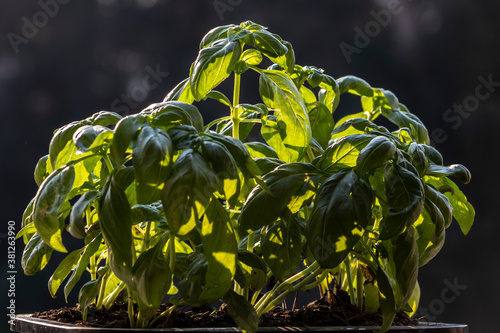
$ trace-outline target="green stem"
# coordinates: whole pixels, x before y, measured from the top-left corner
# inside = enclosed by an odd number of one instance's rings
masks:
[[[350,298],[351,304],[355,305],[356,303],[355,297],[354,290],[352,275],[351,271],[349,255],[348,255],[344,261],[344,263],[346,267],[346,273],[349,291]]]
[[[254,65],[249,65],[248,67],[256,72],[260,74],[262,74],[263,71],[264,70]]]
[[[171,232],[169,236],[169,246],[168,244],[169,256],[170,260],[169,261],[169,267],[172,273],[173,274],[175,267],[176,260],[175,249],[175,235]]]
[[[356,288],[357,298],[357,305],[360,312],[363,311],[363,275],[361,270],[361,266],[358,261],[357,266]]]
[[[240,122],[241,123],[260,123],[263,121],[260,119],[249,119],[243,118],[245,119],[241,119]]]
[[[271,308],[269,304],[274,304],[274,306],[280,303],[283,299],[291,293],[299,290],[306,285],[320,273],[322,269],[317,261],[314,261],[311,265],[302,271],[289,278],[281,283],[276,284],[271,291],[267,292],[255,306],[256,311],[260,315],[264,313]],[[292,285],[292,283],[309,274],[310,275],[296,285]],[[280,295],[283,289],[287,289],[285,292]],[[282,297],[285,293],[286,296]]]
[[[106,287],[106,286],[110,273],[109,269],[105,274],[105,275],[102,279],[101,285],[100,287],[99,294],[97,300],[96,307],[97,309],[101,309],[103,305],[104,298]]]
[[[318,267],[311,272],[306,278],[295,285],[290,287],[282,293],[275,296],[277,297],[272,297],[270,301],[269,300],[264,303],[256,310],[259,317],[260,316],[279,304],[287,297],[291,294],[297,291],[304,289],[309,286],[309,285],[323,270],[318,264]],[[313,284],[316,285],[318,284]]]
[[[307,154],[308,159],[309,157],[309,162],[312,162],[313,161],[315,157],[314,158],[314,154],[311,147],[309,146],[306,152]]]
[[[172,305],[172,306],[164,311],[155,318],[149,325],[149,327],[154,327],[159,321],[161,319],[166,316],[170,316],[170,314],[180,305]],[[168,322],[168,319],[167,320]]]
[[[232,232],[235,236],[237,243],[239,243],[241,239],[239,235],[238,227],[238,223],[237,220],[232,217],[230,217],[230,222],[229,224],[232,230]],[[240,212],[242,211],[237,211]]]
[[[204,128],[205,131],[210,129],[211,127],[220,122],[225,120],[229,120],[233,118],[230,116],[226,116],[224,117],[223,117],[216,119],[212,121],[207,125]]]
[[[135,320],[133,303],[132,294],[132,290],[131,288],[127,286],[128,300],[128,315],[130,323],[130,327],[133,328],[137,327],[136,326]]]
[[[313,282],[307,285],[302,289],[304,290],[308,290],[313,288],[319,285],[327,278],[329,271],[327,270],[323,270],[323,271],[319,277]]]
[[[142,244],[141,249],[141,253],[145,251],[147,248],[149,244],[150,236],[151,225],[151,221],[148,221],[146,225],[146,229]]]
[[[122,280],[118,285],[116,289],[110,294],[106,297],[104,301],[104,306],[108,311],[114,301],[118,295],[125,287],[126,286],[124,282]]]
[[[95,280],[97,277],[96,257],[94,253],[90,258],[90,268],[91,280]],[[91,212],[92,214],[91,208],[89,205],[86,209],[86,218],[87,230],[91,225]]]
[[[239,116],[235,107],[239,104],[240,86],[241,77],[240,74],[235,74],[234,79],[233,105],[232,110],[231,108],[232,117],[233,131],[232,135],[235,139],[239,139],[239,125],[240,121]]]
[[[107,155],[102,156],[105,158],[103,158],[108,170],[108,172],[112,173],[111,172],[115,169],[114,168],[111,161],[109,157],[109,155],[105,154]]]
[[[248,236],[247,243],[247,251],[254,253],[253,252],[254,244],[255,234],[252,230]],[[243,288],[242,292],[242,296],[246,298],[244,299],[248,299],[249,297],[249,287],[247,286]]]

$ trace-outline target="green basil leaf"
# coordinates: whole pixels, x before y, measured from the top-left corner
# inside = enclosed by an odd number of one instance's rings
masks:
[[[176,150],[182,150],[193,147],[197,146],[201,143],[201,139],[199,135],[197,130],[192,126],[188,125],[180,125],[169,129],[167,132],[170,137],[173,144]]]
[[[215,42],[223,39],[227,39],[228,37],[228,31],[232,28],[237,27],[233,24],[229,24],[231,25],[226,25],[217,27],[210,30],[202,39],[199,48],[202,49],[207,47],[211,45]]]
[[[238,326],[244,333],[256,333],[258,327],[259,317],[254,308],[246,298],[238,294],[231,290],[230,289],[224,297],[224,302],[227,306],[226,308],[228,313]]]
[[[83,217],[86,212],[87,207],[100,195],[99,191],[93,190],[84,193],[78,200],[74,205],[71,211],[70,216],[70,221],[69,230],[68,230],[73,237],[82,239],[86,237],[86,230],[85,232],[86,221],[84,221]]]
[[[110,138],[112,135],[112,131],[106,127],[100,126],[95,126],[85,125],[77,129],[73,135],[73,141],[79,153],[84,153],[88,151],[91,147],[102,146],[106,138]],[[95,144],[94,146],[95,141],[99,141]]]
[[[287,47],[282,43],[281,39],[269,32],[265,30],[259,30],[247,35],[243,40],[246,44],[254,47],[266,55],[273,58],[279,57],[285,55],[288,51]]]
[[[472,205],[468,201],[466,197],[456,184],[452,181],[446,177],[435,177],[425,176],[424,180],[439,189],[443,187],[452,189],[452,192],[446,192],[445,194],[448,199],[453,207],[453,216],[457,221],[464,235],[467,235],[470,230],[474,221],[475,211]]]
[[[282,282],[294,274],[297,270],[300,264],[302,251],[301,234],[299,227],[295,219],[291,219],[289,223],[285,224],[283,220],[276,223],[271,226],[266,227],[261,237],[261,246],[263,257],[275,277]]]
[[[170,127],[173,125],[191,125],[199,131],[203,131],[203,118],[197,107],[193,105],[179,101],[167,101],[160,103],[152,104],[142,111],[140,112],[146,114],[148,113],[152,115],[153,119],[153,125],[156,126]]]
[[[132,224],[136,224],[142,222],[166,222],[165,216],[162,216],[162,212],[163,212],[161,203],[159,206],[150,205],[136,204],[131,209],[131,214]]]
[[[434,147],[426,145],[421,145],[425,152],[426,157],[430,164],[441,165],[443,165],[443,158],[441,154]]]
[[[272,57],[274,56],[267,55],[268,57],[271,61],[285,69],[287,73],[291,74],[294,73],[295,63],[295,54],[292,46],[290,42],[281,40],[277,35],[273,35],[280,40],[282,44],[286,47],[286,51],[283,55],[276,57]]]
[[[432,164],[428,166],[426,174],[433,176],[451,176],[457,178],[461,181],[466,184],[470,182],[471,178],[471,174],[468,169],[464,166],[460,164],[456,164],[448,166],[442,166]]]
[[[398,165],[390,164],[386,169],[384,174],[385,182],[385,193],[387,197],[387,201],[388,211],[381,223],[380,232],[380,239],[384,240],[392,238],[397,236],[403,232],[405,228],[413,224],[421,214],[424,201],[424,190],[421,180],[413,173]]]
[[[424,183],[425,194],[425,198],[433,203],[438,208],[442,215],[444,219],[444,228],[448,228],[451,224],[453,216],[453,207],[449,200],[445,195],[440,192],[433,186],[427,183]]]
[[[314,163],[318,168],[326,171],[332,173],[345,168],[350,168],[356,166],[358,156],[363,148],[369,144],[369,143],[375,136],[371,134],[354,134],[336,140],[326,149],[321,157]]]
[[[357,159],[355,170],[361,175],[367,172],[380,167],[385,166],[388,161],[396,158],[397,149],[393,142],[387,138],[383,136],[378,136],[372,140],[361,150]]]
[[[190,80],[191,90],[195,99],[199,101],[202,99],[221,82],[227,78],[233,70],[235,64],[238,60],[241,54],[241,46],[240,42],[236,41],[219,40],[210,46],[201,49],[193,65],[192,71],[190,75]]]
[[[427,170],[427,159],[423,145],[412,142],[408,148],[408,153],[410,157],[410,161],[413,166],[417,169],[419,177],[420,176],[421,177],[426,174]]]
[[[165,183],[161,197],[165,213],[170,230],[175,234],[180,236],[188,234],[196,225],[196,223],[203,214],[205,209],[214,193],[218,187],[218,180],[217,176],[200,153],[191,149],[186,149],[181,154],[176,161],[172,173]]]
[[[238,251],[238,260],[242,263],[255,269],[257,269],[265,272],[267,271],[267,267],[265,261],[258,255],[245,249],[241,249],[241,245]]]
[[[246,142],[245,145],[249,153],[252,158],[263,158],[268,157],[277,159],[278,157],[276,153],[272,147],[260,142]]]
[[[240,234],[244,235],[251,230],[256,230],[262,227],[273,223],[288,209],[288,205],[291,199],[299,190],[303,188],[304,184],[310,181],[311,175],[317,175],[321,173],[311,164],[299,163],[293,163],[284,165],[267,174],[264,179],[269,191],[267,191],[260,186],[255,187],[249,195],[242,209],[239,219],[239,228]]]
[[[167,94],[163,101],[164,102],[173,101],[177,101],[186,103],[190,104],[194,102],[195,99],[191,90],[191,85],[190,80],[191,79],[187,78],[182,81]]]
[[[423,266],[436,256],[444,245],[445,237],[445,220],[441,211],[432,201],[427,198],[425,198],[424,209],[422,212],[422,218],[416,221],[414,225],[419,235],[417,242],[419,253],[419,266]]]
[[[173,155],[173,146],[169,136],[166,132],[158,128],[146,126],[140,130],[137,139],[132,142],[133,153],[132,153],[136,184],[137,203],[142,204],[147,204],[160,200],[160,195],[163,185],[167,178],[170,171]]]
[[[42,183],[50,174],[52,172],[51,167],[48,162],[49,158],[49,155],[46,155],[39,159],[35,168],[34,177],[37,186],[40,186]]]
[[[241,184],[236,162],[226,147],[221,143],[217,141],[204,140],[203,142],[202,149],[203,153],[207,160],[212,166],[213,171],[216,173],[222,186],[222,192],[228,201],[230,207],[234,207],[237,203],[240,192]]]
[[[285,73],[274,70],[264,70],[260,77],[260,94],[263,101],[269,108],[274,109],[277,116],[277,125],[281,126],[279,131],[266,131],[266,123],[262,128],[262,134],[264,138],[276,151],[280,159],[289,162],[293,162],[300,161],[304,155],[307,148],[312,137],[311,127],[306,107],[300,93],[291,79]],[[279,144],[280,141],[285,148],[284,151]]]
[[[56,299],[56,293],[59,287],[75,266],[80,260],[83,249],[78,249],[70,253],[61,261],[56,269],[50,278],[48,283],[49,291],[52,297]]]
[[[106,127],[115,124],[123,118],[122,116],[114,112],[106,111],[101,111],[92,115],[89,119],[92,125],[97,126],[102,126]]]
[[[257,66],[258,65],[262,62],[263,56],[262,58],[262,53],[257,50],[253,49],[249,49],[247,50],[246,50],[241,54],[240,59],[249,65]]]
[[[186,303],[192,306],[199,306],[203,303],[198,300],[205,287],[205,278],[208,267],[208,262],[205,256],[206,255],[193,253],[188,256],[188,266],[181,279],[178,284],[179,292]]]
[[[371,210],[374,200],[374,195],[369,185],[358,178],[355,172],[351,169],[344,169],[327,179],[320,187],[317,193],[313,210],[306,226],[306,236],[309,247],[315,259],[325,268],[333,268],[339,265],[358,242],[371,219]]]
[[[379,289],[379,301],[383,318],[383,322],[381,327],[380,332],[385,332],[389,329],[392,324],[397,311],[397,305],[394,296],[393,288],[390,281],[389,277],[380,264],[379,263],[376,275],[377,282]]]
[[[205,101],[208,98],[215,100],[229,107],[232,107],[232,103],[230,101],[227,96],[226,96],[222,93],[216,90],[211,90],[204,98]]]
[[[208,303],[216,300],[228,292],[232,285],[236,270],[237,255],[238,247],[230,222],[229,216],[218,200],[213,198],[207,208],[205,216],[203,220],[201,233],[204,253],[208,263],[205,281],[205,290],[200,294],[199,301],[204,303]]]
[[[320,74],[320,81],[318,84],[321,88],[318,94],[318,100],[326,106],[331,113],[334,113],[338,106],[340,101],[340,92],[338,84],[336,80],[330,76],[325,74]]]
[[[366,133],[367,129],[371,129],[379,131],[387,131],[384,127],[376,125],[376,124],[369,120],[364,118],[351,118],[344,121],[340,121],[336,124],[332,134],[333,135],[341,133],[345,136],[352,134]],[[352,129],[356,130],[356,132],[342,133],[347,130]]]
[[[35,197],[33,219],[38,233],[47,245],[60,252],[67,252],[62,242],[62,232],[64,229],[64,222],[59,219],[60,212],[61,208],[66,201],[66,197],[71,190],[75,179],[75,171],[73,167],[67,167],[54,171],[41,185]]]
[[[66,303],[69,294],[76,284],[80,279],[82,275],[87,269],[90,263],[91,256],[93,256],[98,250],[101,244],[102,239],[102,235],[99,233],[85,248],[76,266],[73,270],[71,275],[66,284],[64,288],[64,292]]]
[[[146,305],[155,309],[155,311],[162,302],[172,284],[172,273],[169,267],[169,263],[165,259],[165,257],[162,252],[165,242],[161,241],[153,247],[142,253],[137,259],[132,271],[134,276],[135,289],[141,301]]]
[[[320,144],[323,149],[326,149],[330,140],[334,125],[333,117],[330,111],[324,104],[320,102],[316,102],[308,105],[307,107],[312,131],[312,137]]]
[[[33,275],[44,268],[50,259],[53,249],[43,241],[38,233],[35,233],[31,238],[27,244],[23,252],[22,256],[21,265],[26,275]]]
[[[100,276],[99,279],[89,281],[83,285],[79,292],[78,300],[80,305],[80,307],[82,314],[82,318],[84,321],[87,320],[88,306],[93,303],[95,299],[99,294],[100,286],[102,282],[102,278]]]
[[[414,227],[409,227],[406,231],[396,238],[393,243],[393,251],[392,255],[396,270],[396,279],[399,287],[401,298],[399,302],[398,310],[401,310],[408,302],[416,285],[417,281],[419,262],[419,253],[416,241],[416,233]]]
[[[350,76],[345,76],[337,79],[337,83],[339,87],[340,94],[346,93],[346,92],[362,96],[373,96],[373,88],[364,80],[358,77],[349,75]]]
[[[250,177],[254,177],[261,174],[261,172],[256,164],[250,155],[247,149],[243,143],[239,140],[212,132],[205,134],[212,139],[221,143],[228,149],[238,166],[245,176]]]
[[[132,140],[140,128],[146,125],[147,119],[145,115],[141,114],[134,115],[128,116],[118,122],[116,126],[114,136],[110,146],[110,156],[116,168],[118,168],[122,165],[125,153],[130,145]]]
[[[409,112],[405,106],[401,104],[393,93],[389,91],[380,89],[378,94],[384,96],[380,98],[381,113],[390,121],[401,128],[405,127],[411,130],[412,135],[414,136],[417,142],[428,145],[430,140],[427,129],[420,119],[415,115]]]
[[[86,124],[83,122],[72,122],[65,126],[58,129],[54,134],[50,142],[49,149],[49,158],[53,169],[57,169],[56,164],[58,157],[59,153],[62,151],[69,141],[71,141],[74,133],[79,128]]]
[[[123,281],[130,283],[131,279],[132,261],[132,237],[131,208],[125,193],[120,185],[115,178],[117,178],[117,174],[109,176],[103,189],[99,204],[100,209],[99,214],[99,224],[106,244],[108,248],[108,258],[114,274]]]

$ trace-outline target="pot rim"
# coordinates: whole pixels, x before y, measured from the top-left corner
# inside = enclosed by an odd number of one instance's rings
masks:
[[[14,324],[11,326],[11,330],[17,332],[50,332],[46,329],[53,328],[53,333],[66,332],[78,333],[95,332],[108,332],[112,333],[127,332],[144,332],[144,329],[120,328],[110,328],[84,327],[69,323],[62,323],[50,320],[34,318],[29,314],[16,315]],[[378,326],[307,326],[305,327],[262,327],[257,330],[260,332],[348,332],[356,331],[373,332],[381,328]],[[468,326],[464,324],[437,323],[421,322],[419,326],[394,326],[390,328],[390,332],[417,332],[420,330],[431,330],[436,332],[464,333],[468,333]],[[226,333],[235,332],[242,332],[238,327],[212,327],[208,328],[156,328],[148,329],[147,332],[185,332],[189,333],[202,332],[206,333],[215,332],[222,332]]]

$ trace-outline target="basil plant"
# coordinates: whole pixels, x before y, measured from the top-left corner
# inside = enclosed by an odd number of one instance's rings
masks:
[[[31,276],[45,267],[54,251],[66,253],[47,284],[53,298],[63,284],[65,298],[82,278],[86,281],[78,293],[84,319],[89,305],[94,302],[97,308],[109,308],[116,301],[128,302],[130,327],[154,327],[160,318],[185,305],[198,306],[222,299],[229,314],[242,330],[255,333],[260,316],[296,292],[318,287],[323,295],[341,288],[349,292],[352,303],[368,313],[381,311],[383,318],[382,332],[389,328],[397,311],[416,312],[419,296],[418,269],[434,258],[443,246],[446,229],[455,217],[463,233],[467,234],[474,220],[474,209],[451,177],[467,184],[472,177],[463,165],[444,166],[441,154],[430,145],[427,127],[390,91],[373,87],[356,76],[333,78],[317,67],[297,65],[291,44],[250,20],[239,25],[224,25],[211,30],[201,41],[199,53],[190,70],[189,76],[171,91],[163,101],[126,117],[105,110],[57,129],[51,141],[48,154],[40,159],[34,172],[38,190],[24,213],[21,236],[26,244],[21,263],[25,273]],[[240,101],[241,76],[250,72],[259,76],[258,88],[262,103],[251,104]],[[227,115],[206,124],[200,111],[206,99],[216,100],[227,110]],[[360,96],[360,108],[339,119],[333,120],[344,94]],[[231,76],[235,86],[231,96],[214,89]],[[161,313],[157,310],[166,297],[172,305]],[[68,253],[64,243],[78,244],[82,247]],[[383,117],[391,130],[374,122]],[[247,140],[260,131],[260,142]]]

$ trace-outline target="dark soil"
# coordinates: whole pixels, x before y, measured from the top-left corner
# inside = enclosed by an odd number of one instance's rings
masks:
[[[276,327],[293,326],[297,327],[310,326],[379,326],[383,323],[381,313],[369,314],[360,312],[356,306],[352,305],[347,292],[339,291],[339,293],[329,298],[324,297],[300,309],[286,310],[280,307],[276,307],[261,317],[259,327]],[[89,309],[87,321],[83,321],[81,313],[79,308],[66,308],[33,313],[33,317],[89,327],[124,328],[129,326],[126,304],[114,304],[109,311],[96,309],[92,305]],[[237,326],[223,307],[216,310],[208,306],[198,307],[187,311],[177,310],[173,312],[169,318],[165,317],[155,326],[160,328],[175,327],[181,328],[192,327],[226,327]],[[402,312],[397,314],[393,326],[418,326],[418,321],[410,318]],[[164,304],[159,308],[159,313],[163,312],[170,304]]]

